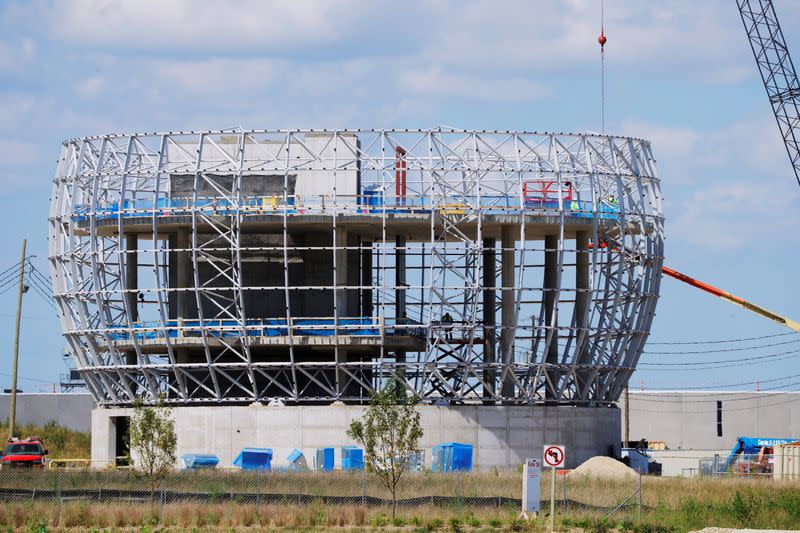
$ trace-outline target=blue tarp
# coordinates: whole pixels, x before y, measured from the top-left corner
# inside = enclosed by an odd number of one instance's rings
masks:
[[[472,467],[472,459],[473,449],[472,445],[453,442],[443,443],[433,447],[433,454],[432,471],[444,473],[458,471],[471,471]]]
[[[268,448],[244,448],[233,461],[233,465],[244,470],[271,470],[272,449]]]
[[[213,469],[218,465],[219,461],[218,456],[211,454],[184,454],[181,458],[184,468],[193,470],[202,469]]]
[[[287,459],[290,464],[289,469],[291,471],[303,471],[308,469],[308,465],[304,455],[302,451],[296,448],[288,455]]]
[[[342,470],[364,470],[364,451],[356,446],[345,446],[341,448],[342,458]]]

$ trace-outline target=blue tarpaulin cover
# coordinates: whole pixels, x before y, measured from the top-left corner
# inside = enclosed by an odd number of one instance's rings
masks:
[[[473,449],[472,445],[453,442],[443,443],[433,447],[433,456],[432,471],[437,472],[471,471],[472,467],[472,457]]]
[[[364,451],[356,446],[345,446],[341,448],[342,456],[342,470],[364,470]]]
[[[272,449],[268,448],[244,448],[233,461],[233,465],[244,470],[271,470]]]
[[[211,454],[184,454],[181,459],[185,469],[213,469],[218,465],[219,461],[218,456]]]
[[[298,471],[307,470],[308,468],[307,462],[304,455],[302,451],[296,448],[288,455],[287,459],[290,463],[289,470],[294,471]]]

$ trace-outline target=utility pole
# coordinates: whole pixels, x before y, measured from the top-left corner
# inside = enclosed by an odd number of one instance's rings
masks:
[[[16,325],[13,358],[12,380],[9,423],[9,439],[15,436],[15,425],[18,367],[18,361],[22,298],[24,291],[24,274],[27,240],[23,239],[19,271],[18,300],[17,304]]]

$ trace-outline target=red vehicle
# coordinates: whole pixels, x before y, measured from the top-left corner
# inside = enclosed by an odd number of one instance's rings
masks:
[[[27,439],[22,440],[15,438],[10,439],[3,450],[1,458],[3,468],[20,468],[45,467],[45,456],[49,453],[44,447],[41,439],[37,437],[30,437]]]

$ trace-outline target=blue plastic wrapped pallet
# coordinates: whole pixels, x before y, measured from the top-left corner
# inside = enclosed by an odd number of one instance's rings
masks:
[[[345,446],[341,448],[342,456],[342,470],[364,470],[364,454],[363,450],[355,446]]]
[[[219,461],[218,457],[216,455],[208,454],[184,454],[181,458],[181,460],[185,469],[193,470],[204,469],[213,469],[218,465]]]
[[[333,471],[335,467],[334,451],[334,447],[326,447],[316,449],[316,454],[315,469],[323,471]]]
[[[308,470],[308,467],[306,459],[302,451],[296,448],[292,452],[287,458],[288,462],[290,463],[289,468],[290,471],[303,471]]]
[[[271,470],[272,449],[268,448],[244,448],[233,461],[233,465],[244,470]]]
[[[433,447],[433,454],[432,471],[444,473],[458,471],[471,471],[472,467],[472,459],[473,449],[472,445],[453,442],[441,444]]]

